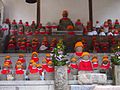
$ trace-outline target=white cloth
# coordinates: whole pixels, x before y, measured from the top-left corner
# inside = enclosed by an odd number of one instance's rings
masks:
[[[98,35],[97,31],[92,31],[93,35]]]
[[[94,85],[71,85],[71,90],[92,90],[96,87]]]
[[[105,32],[100,32],[99,36],[106,36]]]
[[[93,36],[93,32],[88,32],[89,37],[90,36]]]
[[[96,28],[100,28],[101,27],[100,24],[96,24],[95,27]]]
[[[109,29],[109,27],[104,27],[104,32],[107,33],[108,33]]]
[[[44,45],[41,45],[40,48],[41,51],[43,51],[49,48]]]
[[[107,36],[111,36],[109,35],[113,36],[113,33],[111,32],[110,31],[107,35]]]

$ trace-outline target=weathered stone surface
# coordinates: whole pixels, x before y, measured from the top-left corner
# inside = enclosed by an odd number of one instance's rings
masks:
[[[69,90],[68,81],[67,68],[67,66],[55,66],[55,90]]]
[[[116,65],[115,66],[114,70],[115,76],[115,83],[116,85],[120,85],[120,66]]]

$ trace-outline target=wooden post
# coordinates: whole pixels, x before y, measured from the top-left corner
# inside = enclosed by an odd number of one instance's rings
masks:
[[[37,25],[39,25],[40,21],[40,3],[41,5],[40,0],[37,0]]]
[[[93,9],[92,4],[92,0],[89,0],[89,21],[91,22],[92,26],[91,31],[93,27]]]

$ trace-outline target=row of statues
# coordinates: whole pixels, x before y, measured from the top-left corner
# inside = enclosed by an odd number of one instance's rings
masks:
[[[68,16],[69,14],[67,10],[64,10],[62,13],[62,17],[59,21],[59,24],[58,24],[54,22],[53,23],[49,22],[46,25],[42,25],[42,23],[38,23],[40,24],[36,25],[35,21],[32,21],[32,23],[30,26],[29,22],[26,22],[25,25],[21,19],[18,24],[15,19],[14,21],[13,19],[12,24],[9,19],[6,19],[6,20],[3,24],[1,28],[2,31],[4,32],[8,30],[10,30],[10,35],[29,35],[27,36],[34,35],[47,34],[51,34],[53,30],[54,31],[67,31],[72,32],[77,30],[78,31],[83,32],[80,34],[92,36],[96,35],[103,36],[119,36],[120,34],[120,26],[119,21],[117,18],[114,23],[111,19],[106,20],[102,25],[99,21],[96,21],[95,25],[93,26],[91,21],[87,22],[87,25],[85,25],[80,21],[82,20],[78,19],[77,20],[74,24],[72,21]],[[76,33],[72,33],[73,36]]]
[[[48,52],[52,51],[56,46],[58,42],[59,44],[59,39],[56,37],[50,38],[46,36],[42,37],[44,38],[33,37],[32,39],[27,37],[22,37],[10,36],[10,40],[8,41],[7,50],[6,48],[7,52],[12,52],[10,53],[18,52],[20,53],[25,52],[23,53],[27,52],[31,52],[35,51],[39,52],[43,51]],[[76,39],[76,37],[72,39],[75,39],[76,42],[78,39],[81,39],[81,43],[82,42],[84,46],[84,50],[87,51],[91,52],[104,53],[108,53],[113,52],[115,48],[119,43],[119,38],[116,38],[112,36],[109,37],[99,38],[95,36],[95,37],[88,38],[84,37],[80,38],[82,37]],[[72,52],[74,51],[74,47],[71,47],[72,44],[74,44],[74,42],[72,41],[70,42],[71,44],[66,44],[66,49],[70,49],[72,50],[68,52]],[[67,40],[63,39],[63,41],[65,44]]]
[[[90,57],[90,53],[86,52],[83,52],[84,44],[83,46],[82,42],[77,42],[75,45],[75,52],[72,56],[68,56],[64,54],[64,48],[65,48],[62,41],[60,41],[57,45],[57,47],[50,53],[46,54],[46,56],[44,57],[42,57],[41,61],[40,59],[37,52],[33,52],[30,61],[27,63],[26,61],[23,54],[20,54],[18,60],[16,62],[15,67],[13,67],[11,58],[10,56],[6,56],[1,71],[1,79],[7,80],[11,79],[14,80],[53,80],[54,78],[54,72],[55,66],[62,66],[67,65],[68,69],[68,73],[69,79],[74,79],[72,78],[74,75],[77,76],[79,71],[81,72],[85,72],[85,73],[89,72],[91,73],[95,72],[99,73],[102,72],[107,73],[110,67],[110,61],[108,56],[103,56],[102,61],[103,62],[99,62],[99,60],[97,56],[93,56],[91,61]],[[99,64],[100,63],[102,64]]]

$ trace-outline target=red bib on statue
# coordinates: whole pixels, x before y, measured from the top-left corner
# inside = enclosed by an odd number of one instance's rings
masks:
[[[77,52],[75,53],[76,55],[81,57],[83,53],[84,52]]]
[[[17,69],[16,72],[16,74],[24,74],[24,72],[21,68],[21,70]]]
[[[81,60],[79,64],[79,71],[93,71],[92,65],[89,59],[88,61],[85,60]]]
[[[1,72],[2,74],[6,74],[10,73],[10,70],[3,69]]]
[[[39,60],[39,58],[37,57],[32,57],[32,60],[34,60],[34,62],[38,62]]]

